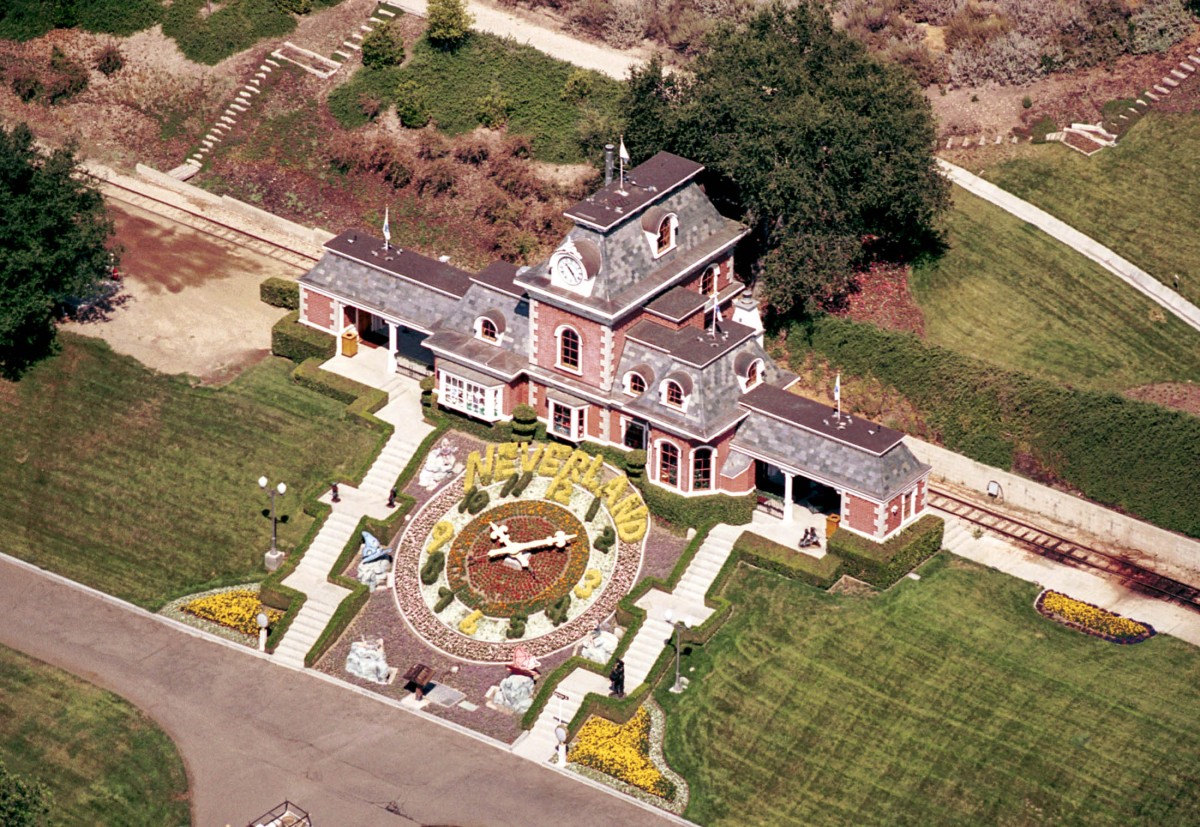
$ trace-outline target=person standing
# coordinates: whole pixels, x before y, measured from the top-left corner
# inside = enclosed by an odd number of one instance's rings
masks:
[[[625,694],[624,688],[625,672],[623,660],[618,659],[610,673],[610,695],[619,698],[623,698]]]

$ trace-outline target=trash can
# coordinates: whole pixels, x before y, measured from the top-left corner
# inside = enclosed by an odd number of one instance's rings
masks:
[[[352,357],[356,355],[358,350],[359,338],[357,331],[353,328],[348,328],[342,335],[342,355],[348,357]]]
[[[840,516],[836,514],[827,515],[826,526],[826,539],[830,536],[838,529],[840,522]]]

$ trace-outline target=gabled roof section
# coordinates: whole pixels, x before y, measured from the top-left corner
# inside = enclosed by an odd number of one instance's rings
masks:
[[[647,161],[625,172],[623,192],[620,178],[566,210],[564,214],[568,218],[602,232],[606,232],[618,224],[636,214],[647,205],[698,175],[705,168],[700,164],[667,152],[659,152]]]
[[[383,241],[361,230],[349,230],[324,243],[325,248],[330,252],[393,276],[456,297],[464,296],[470,284],[471,276],[469,272],[417,253],[393,247],[385,249]]]
[[[730,321],[718,322],[715,335],[707,329],[686,327],[675,330],[648,320],[641,320],[626,333],[626,338],[662,352],[684,364],[699,368],[704,367],[757,335],[752,328]]]
[[[836,409],[791,393],[769,384],[764,384],[753,389],[739,398],[739,403],[748,409],[820,436],[877,456],[882,456],[902,441],[904,435],[900,432],[862,418],[845,414],[838,416]]]

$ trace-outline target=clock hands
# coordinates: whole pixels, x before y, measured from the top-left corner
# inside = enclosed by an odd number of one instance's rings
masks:
[[[488,559],[510,558],[516,561],[522,569],[529,570],[529,560],[533,553],[551,548],[562,549],[578,536],[574,534],[567,534],[560,529],[554,534],[540,539],[523,542],[516,542],[510,539],[508,526],[499,526],[494,523],[488,522],[491,529],[491,539],[502,545],[487,552]]]

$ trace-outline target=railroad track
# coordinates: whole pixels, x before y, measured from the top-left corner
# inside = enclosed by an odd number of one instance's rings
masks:
[[[1117,556],[1098,550],[1029,524],[976,503],[957,497],[946,491],[930,488],[929,506],[1017,542],[1046,559],[1082,569],[1100,572],[1119,579],[1127,588],[1200,611],[1200,588],[1170,578]]]
[[[306,271],[318,261],[317,257],[240,228],[217,221],[196,211],[192,211],[112,181],[105,180],[101,188],[106,197],[138,207],[173,220],[203,234],[217,238]]]

